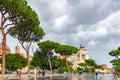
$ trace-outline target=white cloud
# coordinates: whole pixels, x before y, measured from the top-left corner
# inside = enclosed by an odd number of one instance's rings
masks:
[[[89,40],[91,41],[87,44],[93,47],[98,43],[93,40]]]
[[[101,29],[97,31],[100,32],[103,34],[108,34],[106,33],[110,34],[110,33],[114,34],[112,33],[119,34],[120,30],[120,25],[119,27],[120,23],[120,11],[115,11],[117,12],[114,12],[105,19],[102,21],[100,21],[94,25],[92,25],[98,27],[98,29]]]
[[[68,21],[68,16],[66,15],[63,16],[61,16],[56,19],[55,18],[54,25],[55,23],[54,28],[54,29],[61,30],[62,27],[63,29],[65,23],[66,24]]]
[[[60,16],[68,12],[68,5],[67,0],[53,0],[51,4],[51,8],[55,15],[53,16]]]
[[[106,28],[104,27],[98,27],[96,30],[91,33],[93,37],[94,36],[96,37],[99,36],[105,36],[107,33],[108,32]]]

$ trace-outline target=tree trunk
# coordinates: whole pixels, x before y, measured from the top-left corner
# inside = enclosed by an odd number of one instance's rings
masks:
[[[48,60],[50,68],[51,75],[50,77],[52,80],[52,67],[51,63],[50,56],[48,56]]]
[[[70,72],[70,71],[67,61],[66,57],[65,56],[65,60],[68,71]]]
[[[3,38],[2,41],[2,51],[3,49],[2,58],[2,74],[5,74],[5,62],[6,56],[5,58],[6,54],[6,48],[5,50],[6,46],[6,36],[4,32],[4,30],[1,30]]]
[[[2,74],[6,73],[5,72],[5,60],[6,58],[5,59],[6,53],[6,34],[4,30],[6,29],[3,27],[6,21],[6,19],[4,15],[6,15],[2,13],[4,12],[1,12],[1,19],[0,28],[3,40],[2,38],[2,51],[3,49],[2,58]]]
[[[29,56],[29,52],[27,52],[27,67],[28,77],[30,73],[30,61]]]

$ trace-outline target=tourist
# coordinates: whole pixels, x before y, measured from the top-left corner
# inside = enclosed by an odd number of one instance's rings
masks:
[[[98,72],[95,72],[96,80],[97,80],[98,76]]]
[[[45,70],[43,68],[42,72],[42,76],[45,76]]]
[[[80,76],[83,72],[83,70],[80,70],[79,73]]]
[[[17,69],[16,74],[18,77],[19,72]]]
[[[20,69],[18,73],[19,75],[20,78],[22,73]]]
[[[38,71],[38,75],[40,76],[41,72],[42,71]]]

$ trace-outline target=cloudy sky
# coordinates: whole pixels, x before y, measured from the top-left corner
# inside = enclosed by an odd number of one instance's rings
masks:
[[[39,17],[41,23],[40,25],[44,30],[46,33],[46,34],[43,40],[52,40],[58,42],[62,44],[66,44],[76,46],[78,49],[81,43],[89,51],[90,57],[91,58],[93,58],[97,63],[102,64],[107,64],[111,67],[110,63],[109,62],[112,58],[112,57],[108,55],[108,52],[112,50],[118,48],[116,47],[120,46],[120,0],[27,0],[29,5],[36,11]],[[9,45],[13,45],[8,39],[8,41]]]
[[[81,44],[86,47],[89,52],[91,58],[93,58],[97,63],[102,64],[108,64],[108,66],[111,66],[109,62],[112,58],[112,57],[108,55],[108,52],[112,50],[118,48],[116,47],[120,46],[120,0],[51,0],[35,0],[37,1],[32,0],[28,0],[28,3],[37,13],[41,22],[40,26],[45,30],[46,34],[43,40],[52,40],[58,42],[59,42],[62,44],[67,44],[75,46],[79,48],[80,44]]]

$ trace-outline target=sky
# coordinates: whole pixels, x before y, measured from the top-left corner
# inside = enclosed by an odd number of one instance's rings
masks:
[[[80,43],[81,44],[88,50],[90,57],[96,61],[96,63],[101,64],[106,64],[110,67],[111,67],[110,60],[114,59],[108,54],[109,52],[110,51],[116,49],[120,46],[120,11],[120,0],[27,0],[28,4],[35,10],[38,15],[40,21],[40,25],[44,30],[46,34],[43,39],[43,41],[46,40],[50,40],[61,43],[62,44],[72,45],[78,48],[80,47]],[[9,47],[10,46],[12,45],[11,49],[13,50],[14,45],[11,42],[10,37],[7,41]],[[32,45],[33,48],[37,47],[35,46],[37,45]],[[16,42],[13,38],[12,40]]]

